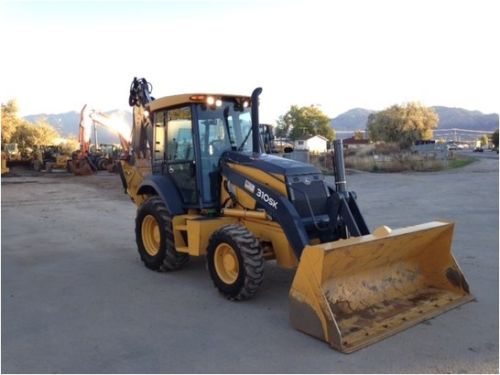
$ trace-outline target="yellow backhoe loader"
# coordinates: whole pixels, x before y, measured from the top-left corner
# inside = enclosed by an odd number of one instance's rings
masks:
[[[453,223],[435,222],[394,230],[381,226],[371,234],[356,203],[356,193],[347,190],[341,141],[335,142],[334,165],[335,184],[329,184],[319,170],[310,165],[264,153],[259,130],[258,99],[261,89],[255,89],[251,96],[215,94],[191,94],[170,96],[154,100],[151,95],[152,86],[143,78],[133,79],[128,103],[133,107],[134,119],[131,149],[127,158],[121,161],[120,172],[124,188],[137,206],[135,233],[139,254],[146,267],[161,271],[175,270],[184,266],[191,256],[206,256],[209,271],[216,288],[230,300],[246,300],[256,293],[264,277],[264,261],[274,259],[280,267],[297,268],[290,292],[292,325],[302,331],[327,342],[335,349],[349,353],[473,299],[464,276],[451,252]]]

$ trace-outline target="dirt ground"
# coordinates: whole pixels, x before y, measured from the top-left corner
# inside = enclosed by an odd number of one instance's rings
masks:
[[[264,285],[253,300],[237,303],[226,301],[213,286],[203,259],[193,259],[185,269],[171,273],[158,273],[147,270],[141,263],[136,249],[134,233],[135,207],[123,190],[118,176],[104,172],[88,177],[78,177],[63,173],[47,174],[13,170],[14,177],[3,177],[1,189],[1,254],[2,372],[15,373],[384,373],[499,373],[499,335],[499,204],[498,155],[485,153],[480,160],[464,168],[434,173],[397,173],[391,174],[349,173],[348,188],[357,192],[359,205],[370,228],[385,224],[395,228],[443,218],[456,222],[453,250],[477,300],[460,307],[352,354],[342,354],[329,348],[327,344],[294,330],[288,321],[288,293],[294,273],[266,264]]]

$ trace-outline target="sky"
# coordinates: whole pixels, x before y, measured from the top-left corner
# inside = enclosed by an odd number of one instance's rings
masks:
[[[103,110],[128,109],[129,86],[134,76],[144,77],[153,84],[153,96],[158,97],[182,93],[203,92],[250,94],[255,87],[263,87],[260,106],[261,122],[273,123],[293,105],[316,105],[328,116],[333,117],[355,107],[380,110],[394,104],[417,101],[425,105],[441,105],[498,113],[500,77],[498,0],[455,1],[405,0],[343,0],[261,0],[83,1],[0,1],[0,34],[2,38],[0,100],[17,99],[21,114],[58,113],[81,109],[84,104]]]

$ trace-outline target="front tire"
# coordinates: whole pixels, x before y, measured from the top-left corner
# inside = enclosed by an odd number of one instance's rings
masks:
[[[207,251],[207,258],[208,268],[212,279],[217,289],[227,298],[231,300],[243,300],[251,298],[256,292],[260,286],[263,280],[264,263],[261,246],[253,234],[244,227],[240,225],[233,224],[224,226],[215,232],[211,237]]]
[[[176,270],[182,267],[189,259],[189,255],[184,253],[179,253],[175,249],[171,217],[162,199],[157,196],[154,196],[147,199],[139,208],[137,212],[135,232],[136,232],[136,241],[141,259],[147,268],[158,271],[165,271]]]

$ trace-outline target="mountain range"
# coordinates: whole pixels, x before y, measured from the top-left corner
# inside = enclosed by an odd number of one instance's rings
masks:
[[[439,117],[438,129],[453,129],[453,128],[491,132],[499,128],[499,115],[495,113],[491,114],[484,114],[479,111],[473,111],[460,108],[447,107],[443,106],[434,106],[433,108]],[[27,121],[35,122],[40,119],[44,119],[58,130],[61,135],[65,137],[70,135],[77,136],[79,129],[80,114],[75,111],[56,114],[39,114],[29,115],[24,117]],[[332,127],[337,131],[342,132],[352,132],[365,129],[368,117],[374,110],[359,108],[355,108],[347,111],[332,119],[331,120]],[[102,127],[98,127],[97,130],[99,143],[118,143],[118,137],[113,133]],[[130,111],[116,110],[104,112],[110,115],[117,115],[124,119],[128,124],[132,124],[132,115]]]
[[[33,122],[43,119],[53,126],[63,137],[73,136],[77,137],[79,133],[80,112],[75,111],[66,112],[57,114],[37,114],[25,116],[24,119]],[[101,126],[97,126],[97,132],[98,142],[106,144],[113,143],[119,143],[118,135]],[[108,115],[121,118],[128,124],[130,124],[130,129],[132,122],[132,113],[129,111],[115,109],[110,111],[102,112]]]
[[[499,128],[499,115],[495,113],[491,114],[484,114],[479,111],[472,111],[461,108],[448,107],[442,106],[436,106],[432,107],[439,117],[438,129],[461,129],[482,131],[491,132]],[[331,124],[336,131],[348,131],[352,132],[356,130],[364,130],[366,127],[368,116],[376,111],[362,108],[354,108],[332,119]]]

